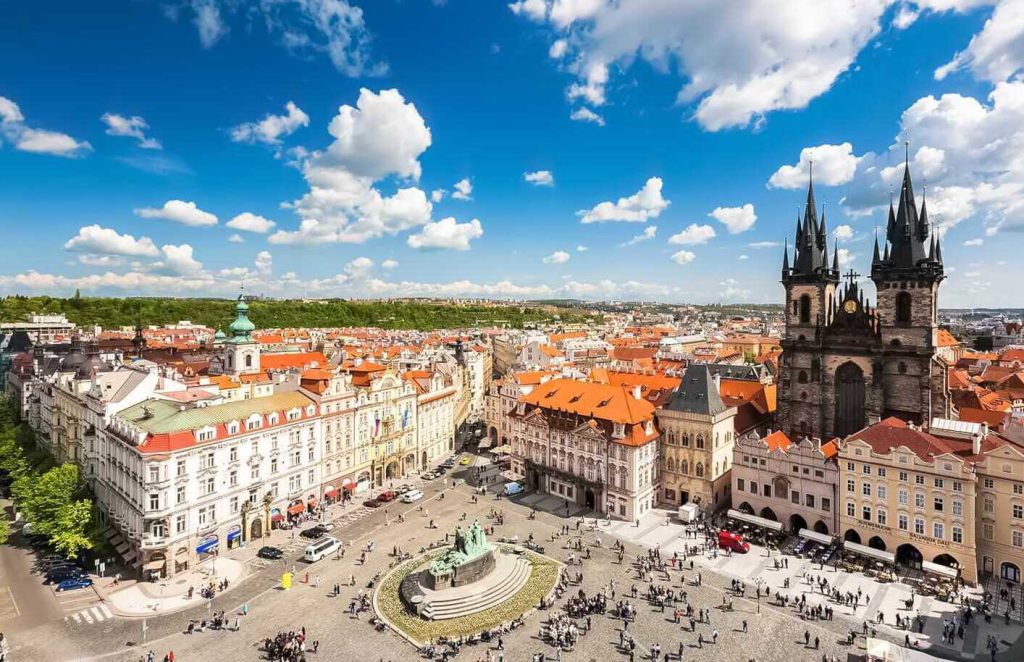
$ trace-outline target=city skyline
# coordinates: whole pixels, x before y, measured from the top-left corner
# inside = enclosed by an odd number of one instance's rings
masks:
[[[699,2],[687,7],[626,2],[349,2],[263,3],[256,7],[196,0],[172,4],[125,3],[117,14],[90,12],[67,5],[44,16],[33,6],[11,7],[0,20],[7,39],[0,47],[0,167],[6,172],[0,212],[20,237],[5,243],[2,294],[229,296],[240,287],[278,297],[391,297],[641,299],[674,303],[781,302],[782,242],[791,237],[814,160],[814,185],[843,269],[869,270],[875,227],[883,228],[891,188],[898,189],[905,155],[943,246],[947,275],[940,307],[1024,305],[1000,289],[994,276],[1021,277],[1015,260],[1024,169],[1016,157],[1024,84],[1014,78],[1024,62],[1011,2],[861,2],[834,21],[829,3],[793,3],[780,12],[753,1],[735,12],[701,16]]]

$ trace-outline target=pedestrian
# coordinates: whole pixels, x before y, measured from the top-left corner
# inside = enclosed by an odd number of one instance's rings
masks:
[[[234,631],[236,632],[240,631],[240,621],[238,617],[236,617],[234,623]]]
[[[742,620],[742,632],[747,634],[748,630],[748,624],[746,620]]]

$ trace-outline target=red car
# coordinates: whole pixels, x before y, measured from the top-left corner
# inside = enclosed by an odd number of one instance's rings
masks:
[[[376,497],[378,501],[386,503],[395,500],[396,496],[394,492],[390,490],[383,492]]]
[[[750,549],[750,544],[739,534],[721,530],[718,534],[718,546],[723,549],[727,549],[735,553],[747,553]]]

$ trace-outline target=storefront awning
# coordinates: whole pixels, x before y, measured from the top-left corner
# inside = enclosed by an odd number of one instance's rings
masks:
[[[843,545],[845,550],[864,556],[877,559],[886,563],[891,564],[895,564],[895,556],[893,553],[880,550],[867,546],[846,541],[845,540]]]
[[[146,571],[160,571],[165,567],[166,563],[166,559],[158,559],[156,560],[152,560],[144,564],[143,569]]]
[[[318,499],[312,498],[307,501],[307,507],[311,510],[312,510],[316,509],[319,503]]]
[[[483,438],[478,445],[478,449],[482,450],[490,447],[492,442],[490,438]]]
[[[334,486],[330,486],[324,493],[324,499],[330,499],[336,497],[338,493],[338,489]]]
[[[957,569],[943,565],[927,561],[922,561],[922,569],[926,572],[948,578],[949,579],[956,579],[959,575]]]
[[[507,454],[511,453],[511,445],[505,444],[492,449],[491,453],[497,455]]]
[[[227,537],[228,542],[232,542],[235,540],[240,538],[241,534],[240,529],[235,529],[228,532]]]
[[[284,516],[279,512],[278,512],[271,515],[271,521],[274,522],[279,522],[284,520]]]
[[[211,552],[215,550],[218,546],[219,542],[217,538],[210,538],[205,540],[204,540],[197,546],[196,551],[198,554],[202,554]]]
[[[302,501],[298,501],[288,507],[287,512],[291,515],[298,515],[305,511],[305,505]]]
[[[761,527],[771,531],[778,532],[782,531],[782,523],[753,515],[748,514],[738,510],[731,509],[727,511],[727,517]]]
[[[801,538],[805,538],[825,545],[831,545],[833,541],[833,537],[808,529],[800,529],[798,534]]]
[[[509,481],[513,482],[517,482],[522,480],[526,477],[516,472],[511,469],[506,470],[501,472],[501,477]]]

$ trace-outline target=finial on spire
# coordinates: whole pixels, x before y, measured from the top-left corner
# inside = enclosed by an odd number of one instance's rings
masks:
[[[905,140],[905,165],[909,166],[909,146],[910,142],[909,140]]]

